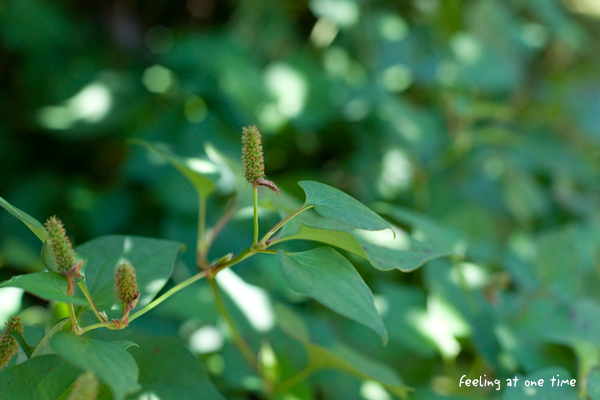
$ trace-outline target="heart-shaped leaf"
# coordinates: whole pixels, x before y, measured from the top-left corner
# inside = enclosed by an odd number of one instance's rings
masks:
[[[349,195],[339,190],[327,185],[318,182],[310,181],[301,181],[298,183],[302,188],[306,195],[305,205],[313,205],[316,212],[323,216],[349,225],[358,228],[368,230],[381,230],[391,228],[389,224],[381,217],[373,211]]]
[[[372,293],[353,266],[348,260],[331,248],[327,247],[321,247],[309,251],[296,253],[286,253],[282,250],[277,251],[277,255],[282,274],[287,283],[293,290],[311,297],[336,312],[360,323],[374,330],[382,339],[385,343],[387,339],[387,333],[380,317],[375,307]]]
[[[43,299],[58,301],[80,305],[88,305],[87,299],[80,297],[72,297],[67,295],[67,278],[58,273],[52,272],[38,272],[13,277],[9,280],[0,284],[0,287],[18,287]]]
[[[110,309],[117,301],[114,296],[114,268],[119,263],[127,261],[134,265],[140,298],[137,305],[137,309],[144,307],[152,300],[164,285],[170,276],[178,253],[182,245],[173,241],[132,236],[110,235],[92,240],[76,247],[74,251],[88,259],[86,270],[86,282],[89,290],[98,308]]]
[[[137,381],[139,372],[138,367],[134,359],[120,344],[85,338],[66,332],[57,332],[51,340],[52,347],[64,358],[76,366],[93,371],[96,376],[110,387],[115,400],[123,400],[127,394],[137,391],[140,387]]]
[[[0,205],[4,208],[11,214],[23,222],[42,242],[46,242],[46,231],[42,223],[23,211],[15,207],[0,196]]]

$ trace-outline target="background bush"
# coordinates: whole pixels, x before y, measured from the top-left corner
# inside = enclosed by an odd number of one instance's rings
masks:
[[[600,134],[599,5],[586,0],[486,0],[342,1],[220,1],[208,0],[127,2],[8,0],[0,4],[0,195],[40,220],[59,214],[76,245],[105,234],[133,234],[178,240],[189,246],[177,265],[174,282],[194,270],[196,214],[195,192],[177,172],[126,141],[132,137],[167,143],[174,152],[188,156],[220,155],[239,164],[241,126],[256,124],[263,134],[267,178],[302,200],[298,179],[314,179],[344,190],[420,238],[463,256],[434,260],[412,273],[382,273],[356,265],[380,301],[391,340],[384,348],[373,333],[304,301],[297,306],[322,341],[339,341],[392,366],[415,391],[411,399],[502,397],[494,388],[458,388],[460,376],[506,378],[517,375],[549,377],[558,372],[579,379],[575,391],[555,396],[585,395],[587,376],[600,363],[600,278]],[[42,269],[39,243],[20,222],[4,211],[0,215],[0,279]],[[181,309],[169,302],[140,321],[137,329],[189,339],[190,331],[217,319],[208,302],[203,310]],[[216,385],[229,398],[252,398],[244,370],[226,347],[201,356]],[[1,321],[18,311],[30,327],[46,328],[61,313],[33,296],[2,289]],[[371,396],[361,380],[336,372],[321,372],[312,378],[301,398],[358,398]],[[274,299],[295,300],[268,264],[254,262],[233,269],[247,281],[266,289]],[[212,258],[244,249],[253,229],[250,215],[240,214],[211,251]],[[232,177],[220,180],[219,196],[209,202],[209,225],[223,212],[231,195]],[[202,298],[202,288],[188,295]]]

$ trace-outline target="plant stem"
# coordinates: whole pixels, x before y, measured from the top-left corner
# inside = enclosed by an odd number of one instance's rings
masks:
[[[104,318],[100,314],[98,309],[93,301],[93,300],[87,288],[86,284],[84,280],[82,280],[77,283],[93,310],[96,316],[100,322],[106,322]]]
[[[266,235],[261,239],[260,243],[264,244],[282,227],[288,222],[295,217],[304,211],[314,207],[314,205],[306,205],[301,207],[293,212],[281,221],[268,231]]]
[[[259,228],[258,225],[257,204],[257,189],[258,185],[254,182],[252,183],[253,189],[253,193],[254,215],[254,233],[253,244],[257,244],[258,242],[258,232]]]
[[[208,262],[206,258],[207,252],[207,243],[205,238],[206,234],[206,216],[207,196],[199,194],[198,228],[197,253],[197,267],[204,269],[208,266]]]
[[[180,290],[201,279],[206,276],[206,271],[202,271],[175,286],[140,310],[133,314],[129,318],[129,322],[131,322],[157,306],[171,296],[176,293]]]
[[[206,250],[207,252],[215,239],[219,234],[224,227],[234,214],[235,212],[236,198],[234,197],[231,201],[227,208],[225,212],[219,219],[213,227],[207,240]]]
[[[258,370],[257,361],[256,357],[239,332],[221,297],[215,278],[209,278],[208,280],[215,299],[215,303],[219,312],[226,322],[232,334],[234,341],[250,365],[256,370]]]
[[[299,372],[286,380],[275,386],[274,393],[281,393],[287,391],[303,381],[309,377],[317,368],[317,367],[310,365]]]

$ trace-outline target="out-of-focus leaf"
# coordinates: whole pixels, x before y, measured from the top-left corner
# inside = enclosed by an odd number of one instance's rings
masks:
[[[138,390],[141,386],[137,383],[139,372],[138,367],[134,359],[120,344],[85,338],[66,332],[57,332],[51,340],[52,346],[61,356],[78,367],[91,370],[94,374],[111,388],[115,400],[124,400],[125,396]]]
[[[58,355],[53,354],[32,358],[20,364],[3,369],[0,373],[0,400],[53,400],[58,399],[61,395],[77,377],[81,373],[81,369],[67,362]]]
[[[11,214],[23,222],[42,242],[46,242],[46,232],[44,227],[41,223],[31,216],[23,211],[15,207],[0,196],[0,205],[4,208]]]
[[[0,287],[18,287],[43,299],[58,301],[80,305],[88,305],[86,298],[67,296],[67,278],[58,273],[52,272],[38,272],[34,273],[16,276],[7,281],[0,284]]]
[[[145,147],[153,152],[163,158],[182,173],[192,184],[201,198],[205,198],[215,191],[215,186],[212,180],[204,176],[210,172],[216,172],[216,167],[210,161],[191,158],[184,158],[177,156],[160,146],[140,139],[130,139],[132,143]],[[210,171],[206,171],[208,165]]]
[[[297,292],[308,295],[334,311],[373,329],[386,343],[387,333],[380,317],[375,307],[372,293],[350,262],[330,247],[321,247],[309,251],[297,253],[289,253],[279,250],[277,256],[283,276],[290,287]]]

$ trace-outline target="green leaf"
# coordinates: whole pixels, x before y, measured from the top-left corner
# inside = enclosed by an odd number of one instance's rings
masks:
[[[142,386],[142,391],[132,398],[143,400],[147,398],[148,393],[152,393],[157,398],[175,400],[202,399],[224,400],[224,398],[213,385],[202,365],[189,351],[181,341],[174,337],[164,336],[153,336],[135,335],[134,338],[140,347],[130,349],[131,354],[139,366],[140,370],[139,382]]]
[[[117,344],[93,339],[88,339],[66,332],[57,332],[52,339],[52,347],[64,358],[80,368],[92,370],[96,376],[110,387],[115,400],[124,400],[125,396],[138,390],[141,386],[137,383],[139,371],[133,356]]]
[[[371,232],[354,228],[342,223],[324,218],[311,211],[307,210],[286,224],[286,232],[292,232],[294,224],[300,225],[296,232],[282,238],[276,238],[271,244],[276,244],[283,241],[297,239],[317,241],[336,246],[368,260],[375,268],[385,271],[396,269],[407,272],[417,269],[429,260],[454,254],[452,250],[437,245],[429,241],[425,242],[420,241],[395,226],[390,226],[395,234],[395,238],[387,232]]]
[[[58,332],[62,331],[65,325],[70,322],[70,318],[64,318],[53,325],[43,337],[35,348],[30,358],[51,354],[55,354],[56,352],[51,345],[51,341],[54,335]]]
[[[302,344],[306,351],[308,364],[304,369],[312,373],[320,369],[336,369],[358,377],[362,379],[376,380],[391,392],[402,398],[406,398],[407,393],[413,389],[407,387],[395,371],[388,366],[368,358],[344,345],[337,344],[330,348],[325,347],[310,342],[308,331],[303,319],[290,308],[280,303],[276,303],[274,307],[278,324],[285,333]]]
[[[32,358],[20,364],[3,369],[0,373],[0,400],[54,400],[59,398],[61,394],[65,391],[81,372],[80,369],[72,365],[56,354]]]
[[[287,283],[293,290],[311,297],[336,312],[360,323],[374,330],[382,339],[385,343],[387,339],[387,333],[380,317],[375,307],[372,293],[353,266],[348,260],[331,248],[327,247],[321,247],[309,251],[297,253],[289,253],[279,250],[277,255],[282,274]]]
[[[366,259],[368,258],[363,249],[355,238],[350,233],[342,231],[327,229],[314,228],[301,224],[299,230],[294,234],[277,240],[277,243],[289,240],[311,240],[335,246]]]
[[[131,236],[109,235],[92,240],[76,247],[75,251],[80,255],[88,259],[85,278],[89,290],[98,308],[110,309],[117,301],[114,297],[114,269],[118,262],[129,261],[135,268],[138,287],[140,298],[136,308],[140,309],[149,303],[156,295],[164,285],[170,276],[178,253],[182,245],[173,241]]]
[[[298,183],[302,188],[306,195],[305,205],[313,205],[316,212],[323,216],[346,224],[354,227],[366,230],[381,230],[391,228],[389,224],[381,217],[373,211],[349,195],[339,190],[324,184],[312,181],[301,181]]]
[[[331,349],[326,348],[309,342],[302,342],[308,354],[309,362],[309,367],[316,370],[329,368],[339,370],[362,379],[369,380],[374,380],[378,382],[388,390],[401,398],[406,399],[412,388],[406,386],[393,369],[386,365],[373,360],[355,351],[351,348],[338,343]]]
[[[0,196],[0,205],[4,208],[11,214],[23,222],[42,242],[46,242],[46,231],[42,223],[23,211],[15,207]]]
[[[43,299],[59,301],[79,305],[88,305],[86,298],[76,297],[67,296],[67,278],[60,274],[53,272],[37,272],[13,277],[9,280],[0,284],[0,287],[18,287]]]
[[[213,164],[207,161],[194,158],[183,158],[175,155],[161,146],[139,139],[130,139],[131,143],[145,147],[156,154],[163,158],[182,173],[192,184],[201,198],[206,197],[215,191],[215,186],[211,179],[207,178],[205,175],[206,172],[202,172],[198,170],[200,165]]]

